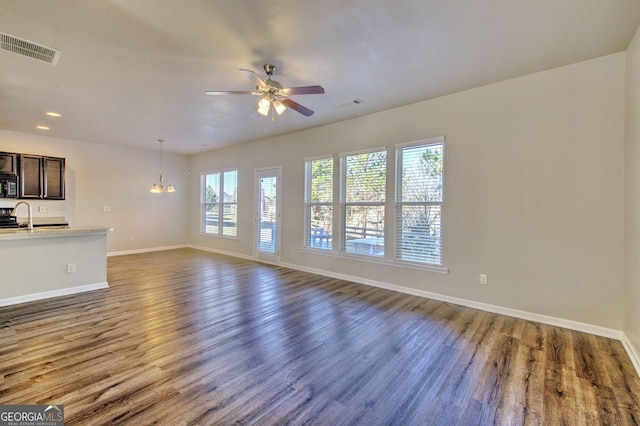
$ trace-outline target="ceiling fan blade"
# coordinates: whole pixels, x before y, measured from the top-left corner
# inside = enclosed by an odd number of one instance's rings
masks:
[[[307,86],[297,87],[285,88],[281,90],[281,93],[288,95],[292,95],[315,94],[324,94],[325,92],[324,87],[317,85],[313,86]]]
[[[287,107],[292,109],[308,117],[314,114],[314,111],[309,109],[298,103],[290,99],[286,98],[285,98],[280,101],[280,102]]]
[[[267,86],[263,79],[258,76],[258,74],[251,70],[243,69],[238,70],[245,75],[248,78],[255,83],[256,87],[264,88],[268,87]]]
[[[208,91],[204,94],[211,95],[243,95],[247,94],[252,95],[259,95],[260,93],[252,91]]]

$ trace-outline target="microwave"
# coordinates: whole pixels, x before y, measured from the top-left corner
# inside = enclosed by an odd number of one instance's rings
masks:
[[[17,176],[13,175],[4,174],[0,174],[0,198],[17,198],[17,188],[18,190]]]

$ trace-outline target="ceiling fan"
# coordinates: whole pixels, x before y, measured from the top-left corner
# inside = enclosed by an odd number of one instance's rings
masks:
[[[240,69],[241,72],[257,85],[255,91],[210,91],[204,92],[209,95],[247,94],[261,96],[257,106],[257,111],[260,115],[267,116],[271,115],[271,120],[274,121],[276,112],[279,116],[288,108],[294,110],[307,117],[313,115],[314,111],[288,98],[291,95],[316,94],[321,94],[325,93],[324,88],[318,85],[285,88],[278,82],[271,79],[276,67],[271,64],[265,64],[263,67],[267,75],[267,79],[263,80],[254,71],[246,69]]]

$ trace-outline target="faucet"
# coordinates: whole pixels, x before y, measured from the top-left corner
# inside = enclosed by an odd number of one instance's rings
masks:
[[[28,222],[27,229],[28,231],[32,231],[34,230],[33,226],[32,209],[31,205],[28,202],[24,201],[19,201],[15,206],[10,215],[15,217],[18,207],[22,204],[26,205],[28,209]]]

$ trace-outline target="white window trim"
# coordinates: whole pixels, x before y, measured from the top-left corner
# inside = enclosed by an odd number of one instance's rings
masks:
[[[334,158],[335,157],[331,154],[324,154],[326,155],[321,155],[308,157],[304,157],[304,159],[303,159],[305,163],[311,161],[322,160],[332,158]]]
[[[445,136],[438,136],[435,137],[417,140],[406,142],[398,143],[394,146],[396,150],[407,147],[427,145],[436,145],[440,144],[445,145]]]
[[[335,157],[331,154],[325,154],[327,155],[322,155],[304,158],[304,209],[303,236],[303,248],[316,252],[330,252],[336,249],[335,239],[332,237],[332,245],[331,249],[325,249],[318,247],[310,247],[309,234],[307,227],[309,223],[309,207],[312,205],[331,206],[333,210],[332,226],[333,232],[333,236],[335,236],[335,230],[336,218],[335,207],[336,203],[335,198],[335,182],[336,162]],[[332,202],[314,202],[308,201],[307,196],[310,192],[311,181],[308,172],[307,164],[313,161],[333,159],[332,173],[333,172]]]
[[[415,270],[445,274],[449,274],[449,268],[444,266],[406,261],[398,259],[388,259],[381,257],[375,257],[344,252],[344,251],[337,252],[329,250],[320,250],[307,247],[301,247],[300,250],[304,252],[332,257],[338,259],[343,259],[367,262],[377,265],[381,265]]]
[[[237,167],[236,168],[230,167],[232,168],[227,168],[215,170],[201,172],[200,177],[200,206],[199,235],[207,237],[233,240],[237,240],[239,239],[237,230],[235,236],[219,234],[206,233],[204,206],[206,204],[204,188],[206,183],[206,176],[212,174],[219,173],[221,177],[226,172],[235,170],[237,179],[236,184],[237,186],[239,182],[239,171]],[[218,203],[221,207],[225,204],[234,204],[232,203]],[[238,205],[238,201],[235,202],[236,208]]]
[[[376,256],[365,254],[350,253],[346,251],[345,226],[345,221],[347,202],[345,200],[346,196],[345,192],[346,186],[346,156],[367,154],[377,152],[385,152],[385,160],[387,169],[385,173],[385,186],[388,186],[389,151],[387,145],[340,153],[339,156],[339,165],[338,169],[339,177],[339,197],[334,208],[334,219],[337,211],[340,234],[339,235],[338,244],[335,244],[336,240],[335,237],[333,248],[342,256],[357,259],[370,259],[379,261],[385,259],[388,255],[388,231],[385,225],[384,238],[384,256]],[[370,203],[359,202],[347,203],[350,205],[377,206],[384,206],[385,224],[386,226],[387,206],[389,199],[387,191],[385,191],[385,202],[368,202]]]
[[[443,162],[446,157],[445,152],[445,136],[440,136],[419,140],[395,144],[395,158],[396,162],[395,169],[395,189],[393,208],[393,215],[394,230],[396,229],[398,217],[398,205],[429,205],[441,207],[440,230],[440,245],[441,249],[440,264],[413,262],[397,258],[398,232],[394,232],[393,257],[394,261],[402,263],[422,265],[430,267],[443,268],[444,262],[444,258],[443,253],[445,228],[444,225],[445,220],[443,212],[445,201],[445,174],[446,168],[443,163],[442,188],[442,200],[439,202],[403,202],[399,199],[401,195],[402,178],[398,175],[402,172],[402,156],[398,154],[402,148],[417,146],[421,146],[442,145],[442,150]]]
[[[418,262],[396,258],[396,227],[398,199],[401,193],[399,186],[403,181],[397,177],[402,162],[398,153],[400,149],[413,146],[442,145],[443,157],[445,159],[445,135],[395,144],[392,151],[386,146],[380,146],[335,154],[328,154],[304,158],[305,166],[305,186],[306,184],[306,163],[310,161],[330,158],[334,159],[334,187],[333,202],[333,209],[334,215],[333,219],[334,239],[332,250],[320,249],[307,246],[306,237],[300,250],[310,254],[326,256],[338,259],[345,259],[398,268],[445,274],[449,274],[449,268],[444,265],[444,252],[441,253],[441,264],[434,264]],[[346,174],[342,172],[346,166],[345,157],[351,155],[363,154],[385,150],[387,159],[387,192],[385,196],[385,201],[377,204],[385,206],[385,216],[391,212],[393,229],[389,229],[385,226],[385,255],[381,257],[345,252],[341,246],[343,241],[344,199],[344,181]],[[445,200],[445,182],[446,168],[443,164],[442,187],[442,202],[431,202],[444,208]],[[444,237],[446,230],[444,226],[445,219],[442,211],[441,222],[441,246],[444,246]],[[390,170],[391,165],[395,166],[395,170]],[[390,184],[389,175],[394,180]],[[305,197],[305,210],[308,205]],[[371,205],[374,203],[361,203],[367,205]],[[421,206],[426,203],[417,203]],[[306,219],[304,232],[306,232]],[[385,225],[388,221],[385,217]]]

